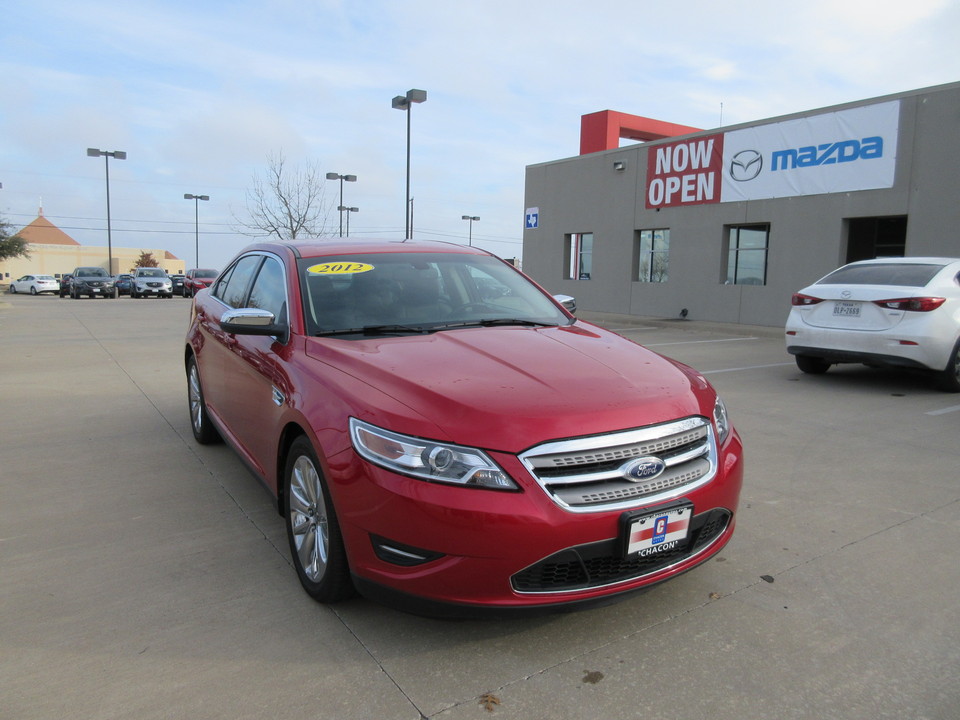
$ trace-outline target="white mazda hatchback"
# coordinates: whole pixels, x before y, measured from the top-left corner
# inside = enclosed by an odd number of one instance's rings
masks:
[[[947,392],[960,392],[960,258],[904,257],[860,261],[843,266],[793,295],[792,306],[786,325],[786,350],[793,355],[800,370],[806,373],[822,373],[835,363],[860,363],[876,367],[913,368],[932,372],[939,387]]]

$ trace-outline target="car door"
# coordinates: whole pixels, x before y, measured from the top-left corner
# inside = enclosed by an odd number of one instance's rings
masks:
[[[219,411],[228,423],[235,442],[258,473],[267,477],[266,468],[275,460],[277,439],[286,398],[290,392],[290,383],[284,366],[288,348],[281,338],[223,333],[218,342],[223,349],[219,359],[222,364],[222,384],[218,391]],[[238,265],[230,279],[224,299],[233,307],[247,307],[269,310],[279,323],[288,324],[286,278],[282,261],[274,255],[259,255],[257,265]],[[239,288],[239,276],[249,273],[251,278],[244,293],[240,296],[231,290],[236,281]]]
[[[235,370],[234,353],[237,337],[222,330],[219,323],[224,312],[233,308],[243,307],[250,285],[263,259],[262,255],[254,254],[241,257],[226,271],[211,294],[211,301],[197,306],[197,321],[201,334],[205,339],[201,350],[203,358],[200,367],[205,399],[209,409],[218,419],[232,439],[236,433],[235,420],[228,411],[230,395],[238,391],[238,381],[233,374]]]

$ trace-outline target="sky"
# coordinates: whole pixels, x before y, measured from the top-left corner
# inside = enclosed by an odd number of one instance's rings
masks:
[[[577,156],[581,115],[608,109],[710,130],[960,80],[960,3],[955,0],[808,0],[800,4],[752,0],[660,2],[641,0],[204,0],[200,2],[127,0],[0,0],[0,217],[19,229],[35,219],[41,206],[46,217],[84,245],[107,246],[105,160],[87,157],[86,148],[126,151],[127,160],[110,160],[110,217],[114,247],[168,250],[192,266],[221,268],[252,239],[240,233],[254,179],[266,174],[271,156],[282,155],[291,172],[313,168],[359,178],[343,186],[343,204],[360,208],[349,216],[351,236],[404,237],[407,114],[391,107],[392,98],[414,88],[427,91],[427,101],[412,107],[410,152],[414,237],[473,244],[506,258],[522,256],[525,166]],[[326,233],[338,235],[339,182],[325,181]],[[183,200],[184,193],[210,196],[208,203]]]

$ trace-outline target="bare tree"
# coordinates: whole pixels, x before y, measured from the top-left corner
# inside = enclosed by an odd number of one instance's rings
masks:
[[[290,240],[300,237],[321,237],[327,234],[326,227],[332,206],[324,199],[325,177],[316,163],[307,162],[301,167],[289,168],[282,151],[268,155],[268,167],[263,175],[255,174],[253,180],[253,188],[247,192],[246,205],[248,219],[237,219],[242,234],[256,237],[271,236],[281,240]]]

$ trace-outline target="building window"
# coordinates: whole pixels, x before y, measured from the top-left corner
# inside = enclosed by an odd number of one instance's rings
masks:
[[[638,230],[639,249],[636,279],[642,282],[666,282],[668,277],[670,229]]]
[[[769,233],[769,225],[728,226],[728,247],[726,284],[766,285],[767,254]]]
[[[567,235],[566,251],[567,263],[567,279],[587,280],[591,279],[592,269],[593,233],[576,233]]]

